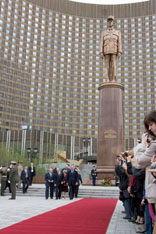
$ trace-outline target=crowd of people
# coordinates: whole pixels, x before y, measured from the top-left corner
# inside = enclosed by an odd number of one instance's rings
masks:
[[[54,163],[50,169],[49,167],[49,171],[45,174],[46,187],[45,192],[45,198],[47,199],[50,197],[52,200],[54,196],[54,194],[56,199],[66,198],[67,194],[68,194],[71,201],[74,197],[77,198],[78,196],[78,194],[80,183],[82,183],[82,180],[79,168],[79,166],[73,166],[73,165],[69,168],[68,164],[67,163],[64,169],[63,167],[60,171],[60,168],[56,168],[56,166]]]
[[[55,196],[56,199],[66,198],[68,194],[70,199],[77,198],[79,189],[80,183],[82,184],[82,180],[79,168],[78,164],[77,166],[71,165],[71,167],[69,167],[68,163],[63,169],[57,168],[55,164],[52,164],[52,167],[48,169],[50,170],[45,174],[45,198],[47,199],[50,197],[52,200]],[[9,199],[16,199],[16,188],[21,189],[22,189],[23,193],[27,193],[28,188],[32,185],[33,177],[35,176],[36,172],[35,168],[32,162],[31,162],[29,168],[27,165],[23,166],[23,162],[22,161],[18,162],[18,164],[14,161],[13,160],[8,168],[4,166],[0,167],[1,181],[1,196],[4,196],[5,191],[8,187],[11,194],[11,198]]]
[[[155,213],[156,209],[156,111],[152,111],[145,116],[144,123],[146,131],[142,136],[142,138],[137,140],[137,143],[133,150],[126,152],[119,153],[121,154],[116,157],[116,161],[115,170],[116,174],[119,178],[119,184],[120,194],[119,198],[123,203],[125,215],[123,218],[129,221],[137,224],[141,224],[137,231],[139,233],[156,234],[156,217]]]
[[[145,132],[140,139],[137,140],[136,145],[133,150],[125,152],[121,152],[116,158],[115,172],[119,179],[119,184],[120,194],[119,198],[123,203],[125,215],[123,218],[130,222],[133,222],[141,225],[137,232],[138,233],[156,234],[156,110],[147,113],[144,119]],[[68,195],[70,199],[77,198],[80,184],[82,180],[78,164],[77,166],[72,165],[69,167],[68,163],[63,169],[57,168],[55,164],[51,164],[53,165],[45,175],[45,199],[52,198],[60,199],[64,198]],[[28,188],[32,183],[33,178],[35,175],[35,168],[32,162],[29,167],[27,166],[23,166],[23,162],[19,162],[17,167],[15,161],[12,161],[10,166],[7,168],[4,166],[0,168],[1,178],[1,196],[4,196],[5,189],[8,187],[12,195],[10,199],[16,199],[16,187],[23,189],[23,193],[26,193]],[[95,187],[96,183],[97,172],[95,165],[91,171],[92,183]]]
[[[33,162],[31,162],[29,168],[28,166],[24,166],[23,168],[23,163],[22,161],[18,162],[18,166],[17,163],[15,161],[11,161],[11,163],[9,167],[8,168],[5,166],[0,167],[1,181],[1,196],[4,196],[5,191],[7,188],[8,187],[11,194],[11,198],[9,199],[16,199],[16,188],[23,189],[23,193],[26,193],[28,188],[28,187],[32,185],[33,178],[35,175],[36,174],[34,164],[33,166]]]

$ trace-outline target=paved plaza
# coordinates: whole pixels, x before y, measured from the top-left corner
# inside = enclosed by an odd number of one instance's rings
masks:
[[[11,225],[21,221],[46,212],[49,211],[53,210],[57,208],[68,204],[74,202],[74,200],[64,199],[60,200],[50,199],[46,200],[42,197],[31,197],[25,196],[27,197],[21,196],[17,197],[16,200],[8,200],[9,196],[3,196],[5,197],[0,197],[0,207],[1,205],[0,214],[0,229]]]
[[[73,199],[72,201],[68,199],[69,198],[59,200],[51,199],[45,200],[44,197],[22,196],[17,196],[16,200],[8,200],[10,196],[7,195],[3,197],[0,197],[0,207],[1,205],[0,214],[0,229],[11,225],[21,221],[32,217],[43,213],[57,208],[63,206],[67,205],[73,202],[80,200],[81,199]],[[128,221],[123,219],[124,214],[122,213],[123,209],[122,202],[118,201],[118,202],[111,220],[109,226],[107,230],[107,234],[132,234],[136,233],[137,225],[129,222]]]
[[[127,222],[129,221],[122,218],[126,215],[122,213],[123,209],[123,206],[121,201],[118,201],[117,205],[114,212],[108,227],[107,232],[106,234],[135,234],[137,230],[140,226],[141,225],[137,225],[131,222]]]

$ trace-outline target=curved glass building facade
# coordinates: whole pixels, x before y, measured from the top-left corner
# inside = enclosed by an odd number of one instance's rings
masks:
[[[115,27],[121,31],[122,39],[123,55],[118,61],[118,82],[124,83],[124,101],[125,149],[133,148],[134,140],[144,132],[143,121],[145,113],[155,108],[156,100],[156,2],[152,0],[147,2],[121,5],[97,5],[72,2],[65,0],[33,0],[29,1],[15,0],[0,1],[0,106],[1,144],[5,144],[9,147],[25,149],[26,146],[39,147],[40,154],[51,157],[59,150],[67,151],[67,156],[73,159],[74,155],[86,152],[90,155],[96,153],[97,149],[99,98],[98,86],[105,81],[104,66],[99,54],[100,46],[100,32],[107,29],[107,15],[115,15]]]

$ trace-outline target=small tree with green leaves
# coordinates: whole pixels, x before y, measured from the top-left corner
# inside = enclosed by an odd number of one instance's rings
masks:
[[[27,157],[22,157],[21,153],[18,151],[14,152],[11,147],[9,150],[9,151],[5,148],[7,147],[1,146],[0,147],[0,165],[2,165],[9,166],[11,161],[13,160],[17,162],[22,161],[23,161],[24,166],[25,165],[29,165],[30,163]]]

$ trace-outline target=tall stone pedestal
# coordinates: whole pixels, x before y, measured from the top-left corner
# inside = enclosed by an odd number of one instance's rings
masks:
[[[112,178],[114,174],[114,167],[116,159],[116,157],[120,152],[124,150],[123,127],[123,94],[124,86],[116,82],[109,82],[101,85],[100,84],[99,91],[99,115],[98,138],[98,153],[97,162],[98,180],[100,180],[105,179],[103,178],[109,176]]]

